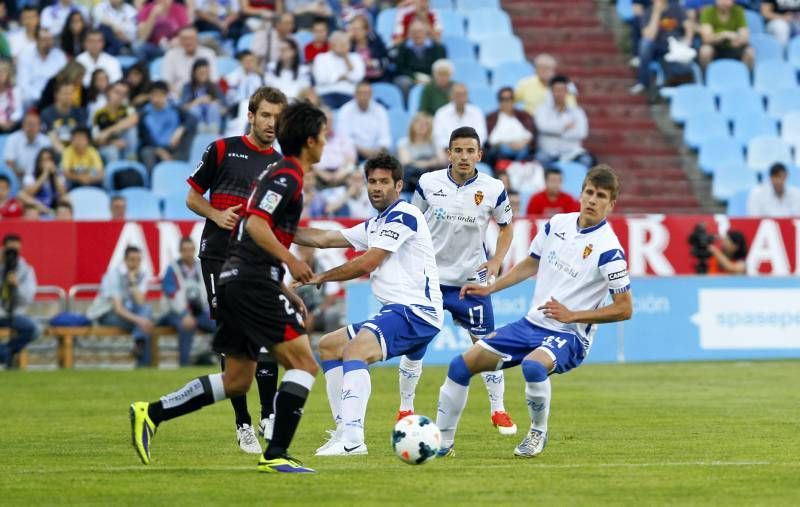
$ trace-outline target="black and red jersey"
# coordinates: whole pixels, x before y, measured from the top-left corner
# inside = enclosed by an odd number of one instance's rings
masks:
[[[227,259],[220,274],[220,284],[235,279],[254,281],[270,281],[280,283],[284,275],[281,261],[276,258],[257,245],[245,229],[250,216],[255,215],[265,220],[278,240],[288,249],[294,238],[303,208],[303,169],[294,157],[287,157],[276,162],[260,175],[244,209],[243,216],[231,241]]]
[[[187,181],[196,191],[202,194],[209,190],[209,202],[215,209],[222,210],[241,204],[243,208],[238,212],[241,216],[248,197],[252,191],[256,178],[271,164],[282,158],[273,148],[260,150],[245,136],[236,136],[217,140],[208,145],[195,171]],[[211,220],[207,218],[202,235],[199,258],[225,260],[231,233],[221,228]]]

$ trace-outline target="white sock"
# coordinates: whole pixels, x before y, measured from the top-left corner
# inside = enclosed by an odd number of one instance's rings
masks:
[[[459,420],[467,401],[468,393],[468,386],[464,386],[455,382],[448,377],[440,389],[436,423],[440,430],[442,435],[442,447],[447,447],[453,444],[455,433]]]
[[[415,391],[421,375],[422,369],[422,360],[410,360],[406,356],[402,356],[399,367],[400,408],[401,411],[414,411],[414,405]]]
[[[367,368],[360,368],[345,372],[343,378],[341,396],[341,416],[343,424],[342,440],[351,443],[364,443],[364,424],[367,405],[371,391],[371,380]]]
[[[525,391],[528,409],[531,420],[531,427],[541,431],[546,432],[549,415],[551,396],[551,386],[550,379],[539,382],[527,382]]]
[[[341,401],[342,395],[343,367],[340,365],[330,369],[324,373],[326,381],[326,389],[332,416],[337,427],[341,424]]]
[[[487,390],[490,402],[490,412],[493,414],[499,411],[504,412],[504,373],[502,369],[497,371],[489,371],[480,373]]]

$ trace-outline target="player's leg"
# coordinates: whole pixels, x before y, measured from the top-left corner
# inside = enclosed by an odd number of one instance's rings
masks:
[[[278,365],[275,359],[266,348],[262,348],[259,352],[255,376],[255,379],[257,384],[261,409],[261,421],[259,427],[259,433],[268,441],[271,437],[274,424],[274,409],[273,404],[278,386]]]
[[[322,336],[319,345],[319,349],[321,364],[326,382],[326,389],[332,416],[337,429],[341,423],[341,402],[343,373],[343,350],[349,339],[347,326]]]
[[[414,414],[414,406],[415,392],[422,373],[422,357],[415,358],[405,355],[401,357],[398,370],[399,378],[400,404],[396,418],[398,421],[406,416]]]

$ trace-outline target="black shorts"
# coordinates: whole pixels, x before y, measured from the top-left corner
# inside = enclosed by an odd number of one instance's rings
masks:
[[[280,289],[279,284],[245,282],[237,280],[228,282],[218,288],[218,319],[220,324],[214,337],[212,346],[214,351],[222,354],[244,356],[256,361],[261,347],[269,348],[273,345],[289,341],[306,334],[305,328],[300,313],[289,301]]]
[[[738,47],[736,48],[728,46],[714,46],[714,59],[717,60],[722,59],[726,59],[741,60],[747,48],[747,46]]]
[[[218,297],[217,298],[219,275],[225,260],[209,259],[201,258],[201,269],[204,282],[206,289],[207,297],[210,310],[211,318],[216,320],[217,316]]]

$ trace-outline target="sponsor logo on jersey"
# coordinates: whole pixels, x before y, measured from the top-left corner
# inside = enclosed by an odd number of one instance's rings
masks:
[[[281,195],[273,191],[269,190],[264,196],[259,204],[259,208],[269,213],[273,213],[279,204],[282,198]]]
[[[455,213],[449,212],[443,208],[434,208],[434,218],[437,220],[444,220],[454,222],[469,224],[476,224],[478,219],[474,216],[465,215],[460,213]]]
[[[380,236],[385,236],[390,238],[396,241],[399,237],[399,233],[396,232],[391,230],[390,230],[385,229],[381,231]]]
[[[474,201],[476,205],[480,205],[482,202],[484,198],[484,193],[479,190],[475,192],[474,197]]]
[[[548,254],[547,259],[548,263],[556,270],[565,274],[573,278],[577,278],[579,271],[575,269],[568,263],[558,258],[556,251],[552,250]]]
[[[617,272],[611,273],[608,276],[609,281],[611,281],[626,277],[628,274],[627,270],[622,270]]]
[[[593,244],[589,244],[584,248],[583,253],[583,259],[586,259],[591,253],[593,248]]]
[[[436,192],[433,193],[434,196],[441,197],[447,197],[447,194],[443,192],[445,191],[442,189],[441,189]]]
[[[230,270],[222,271],[219,276],[220,280],[227,278],[234,277],[238,276],[239,272],[238,268],[235,268]]]
[[[233,152],[229,152],[228,151],[227,156],[235,158],[245,159],[245,160],[249,159],[249,156],[246,154],[242,154]]]
[[[280,186],[287,187],[288,183],[287,182],[286,177],[282,176],[276,180],[275,181],[276,184]]]
[[[512,211],[512,207],[510,203],[507,203],[504,209],[504,213],[509,213]]]

